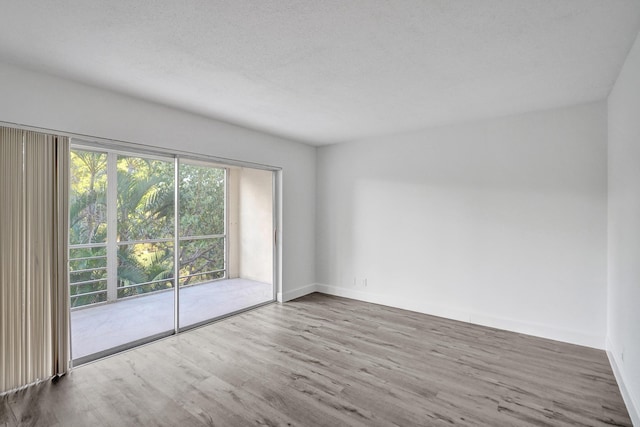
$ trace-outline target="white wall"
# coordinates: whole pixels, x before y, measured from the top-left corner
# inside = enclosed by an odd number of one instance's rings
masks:
[[[636,40],[611,94],[608,99],[609,185],[608,238],[608,339],[607,348],[626,402],[634,424],[640,426],[640,243],[640,35]]]
[[[239,277],[266,283],[273,283],[273,233],[272,172],[242,167],[239,182]]]
[[[439,128],[369,140],[323,147],[318,150],[317,245],[317,289],[326,292],[595,347],[604,348],[606,325],[606,103],[600,102],[574,107]]]
[[[282,212],[283,224],[279,227],[283,238],[282,275],[283,291],[287,292],[314,282],[315,266],[315,195],[310,189],[315,188],[315,148],[292,141],[250,130],[126,96],[0,63],[0,121],[8,122],[143,144],[271,165],[282,167]]]

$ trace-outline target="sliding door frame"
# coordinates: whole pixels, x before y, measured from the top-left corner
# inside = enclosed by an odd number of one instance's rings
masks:
[[[12,123],[0,122],[0,124],[26,130],[44,131],[70,137],[70,145],[75,149],[106,152],[114,152],[118,155],[133,155],[155,160],[174,161],[174,182],[177,186],[174,190],[174,293],[174,329],[128,343],[90,355],[70,360],[70,368],[92,361],[185,331],[199,327],[276,301],[278,292],[282,289],[281,280],[282,255],[281,234],[281,179],[282,169],[276,166],[237,160],[178,150],[172,150],[140,144],[28,126]],[[179,167],[181,160],[193,161],[225,169],[225,242],[224,259],[225,277],[228,278],[229,271],[228,256],[228,168],[234,166],[268,171],[272,172],[272,201],[273,235],[272,256],[273,261],[272,276],[272,300],[180,328],[179,321],[179,274],[175,274],[179,269]],[[71,340],[71,330],[68,336]],[[108,184],[108,188],[115,186]]]
[[[227,166],[237,166],[270,171],[272,182],[271,188],[272,216],[272,230],[270,234],[272,241],[272,294],[270,300],[245,308],[226,313],[216,317],[184,326],[180,326],[176,333],[182,332],[201,327],[214,322],[260,307],[277,302],[277,294],[281,288],[280,277],[281,262],[280,261],[281,249],[279,233],[279,224],[281,223],[280,210],[280,200],[279,185],[281,173],[281,169],[277,168],[257,168],[253,166],[241,166],[236,164]],[[225,234],[227,237],[227,245],[229,239],[228,216],[228,209],[225,208]],[[226,169],[225,190],[225,203],[227,202],[229,179],[229,169]],[[225,265],[227,276],[229,272],[228,257],[229,250],[225,250]],[[212,163],[216,166],[221,167],[221,163]]]

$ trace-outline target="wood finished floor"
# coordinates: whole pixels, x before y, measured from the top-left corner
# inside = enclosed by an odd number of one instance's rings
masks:
[[[602,351],[331,296],[313,294],[285,304],[273,304],[79,368],[55,383],[44,383],[0,398],[0,425],[115,426],[140,425],[193,426],[205,425],[226,426],[262,425],[305,426],[428,426],[432,425],[491,426],[631,425],[605,353]]]

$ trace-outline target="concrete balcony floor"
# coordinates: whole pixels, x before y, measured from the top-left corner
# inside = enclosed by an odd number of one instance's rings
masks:
[[[71,310],[72,359],[76,360],[120,346],[173,330],[174,326],[174,292],[166,291],[153,294],[136,297],[105,304]],[[180,290],[180,327],[186,327],[273,300],[274,294],[272,285],[265,283],[244,279],[227,279],[190,286]]]

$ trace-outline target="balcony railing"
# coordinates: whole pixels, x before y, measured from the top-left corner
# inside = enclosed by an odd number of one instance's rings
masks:
[[[117,242],[115,248],[111,248],[111,257],[119,259],[129,257],[137,258],[138,264],[135,269],[121,261],[109,265],[108,260],[109,247],[106,243],[73,244],[69,249],[70,295],[72,308],[115,301],[140,295],[154,293],[172,289],[174,285],[172,254],[173,239],[149,239],[126,242]],[[181,262],[180,268],[184,273],[179,276],[180,287],[226,278],[226,235],[180,237],[181,252],[184,258]],[[144,275],[140,271],[141,265],[145,268]]]
[[[89,244],[84,244],[70,245],[69,250],[69,265],[70,287],[71,307],[76,307],[103,302],[107,302],[107,266],[106,243],[93,243]]]

